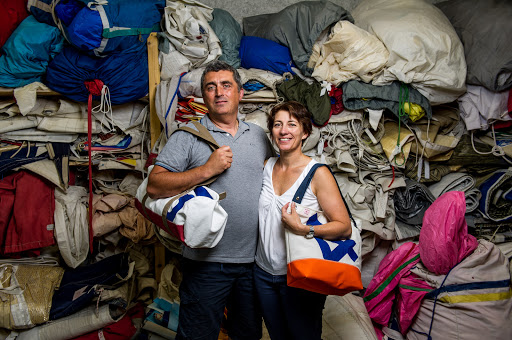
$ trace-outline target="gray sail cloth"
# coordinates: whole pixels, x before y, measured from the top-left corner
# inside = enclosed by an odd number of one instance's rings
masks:
[[[451,191],[467,191],[475,186],[475,179],[470,175],[460,172],[452,172],[442,177],[440,181],[436,183],[429,185],[428,187],[431,193],[437,198],[446,192]]]
[[[439,182],[429,185],[428,187],[431,192],[436,198],[449,191],[463,191],[466,198],[466,213],[472,212],[478,208],[479,201],[481,194],[479,190],[475,188],[476,182],[475,178],[469,174],[458,172],[452,172],[442,177]]]
[[[383,109],[387,109],[394,113],[399,118],[400,82],[395,81],[388,85],[379,86],[370,84],[355,80],[352,80],[342,85],[343,93],[343,104],[346,109],[353,110],[358,110],[367,108],[375,110]],[[422,107],[427,117],[432,119],[432,109],[429,101],[417,90],[407,85],[409,93],[408,99],[402,89],[402,96],[405,97],[405,102],[409,101],[413,104],[416,104]],[[406,123],[410,121],[409,116],[407,115],[400,118]]]
[[[406,187],[397,189],[394,194],[393,198],[395,204],[396,218],[409,225],[421,225],[423,221],[423,217],[427,209],[436,199],[434,196],[426,186],[413,180],[405,179]]]
[[[242,31],[239,23],[234,19],[230,13],[222,9],[214,8],[212,15],[213,15],[213,20],[209,22],[210,25],[219,39],[222,47],[222,54],[218,59],[226,62],[235,68],[239,68],[241,61],[239,54],[240,43],[242,36]]]
[[[452,24],[464,47],[464,52],[467,65],[467,72],[466,83],[474,85],[481,85],[492,91],[502,91],[508,89],[512,86],[512,50],[510,46],[510,36],[512,36],[512,3],[508,0],[495,0],[491,1],[473,0],[451,0],[434,4],[445,14]]]
[[[479,203],[482,196],[481,192],[477,188],[473,188],[466,191],[465,190],[466,208],[466,213],[470,213],[474,211],[479,207]]]
[[[124,315],[122,309],[113,305],[106,304],[99,307],[92,305],[73,314],[33,328],[27,331],[20,332],[16,339],[19,340],[64,340],[74,338],[87,333],[98,330],[119,320]]]
[[[304,75],[311,76],[314,68],[308,68],[307,65],[313,49],[314,44],[324,29],[325,29],[341,20],[347,20],[353,23],[354,21],[349,12],[343,8],[328,1],[302,1],[287,7],[279,12],[271,14],[265,14],[243,18],[242,23],[244,35],[249,36],[254,36],[274,41],[289,48],[293,60],[296,65]]]

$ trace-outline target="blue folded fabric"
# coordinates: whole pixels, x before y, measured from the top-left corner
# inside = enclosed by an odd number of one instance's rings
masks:
[[[142,45],[138,50],[129,52],[113,54],[102,58],[91,56],[71,46],[67,47],[49,64],[45,83],[49,88],[79,102],[87,102],[89,93],[83,82],[95,79],[101,80],[109,89],[111,102],[114,105],[121,104],[140,99],[148,93],[148,68],[146,47]],[[97,101],[100,97],[94,97]]]
[[[273,41],[262,38],[251,36],[243,36],[240,43],[240,48],[241,68],[256,68],[273,72],[281,75],[286,72],[294,73],[291,68],[296,66],[293,63],[291,54],[288,48]]]

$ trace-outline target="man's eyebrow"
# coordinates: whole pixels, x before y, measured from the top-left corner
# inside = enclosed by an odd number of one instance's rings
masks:
[[[213,82],[209,82],[204,85],[204,87],[207,87],[211,85],[216,86],[215,82],[211,81]]]
[[[222,86],[223,85],[227,84],[231,84],[234,82],[227,80],[223,80],[225,81],[221,81]]]

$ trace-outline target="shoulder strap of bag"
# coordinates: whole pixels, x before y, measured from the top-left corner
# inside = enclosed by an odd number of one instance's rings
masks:
[[[317,163],[312,166],[310,170],[293,196],[293,202],[300,204],[306,191],[310,184],[315,172],[319,167],[324,166],[328,168],[334,178],[336,183],[338,183],[332,171],[328,165],[321,163]],[[355,223],[348,206],[340,189],[338,185],[337,186],[348,213],[350,219]]]
[[[306,191],[310,184],[316,170],[321,166],[326,166],[329,168],[326,164],[318,163],[317,163],[313,165],[308,173],[295,193],[293,197],[293,201],[296,203],[300,204]]]
[[[211,150],[215,150],[219,148],[218,144],[205,126],[200,123],[196,121],[192,121],[192,123],[196,128],[197,130],[192,129],[191,127],[185,126],[179,128],[175,131],[179,131],[179,130],[188,132],[196,136],[206,142],[213,149]]]
[[[206,142],[210,147],[214,151],[220,147],[206,127],[200,123],[196,121],[192,121],[192,123],[196,128],[197,130],[192,129],[191,127],[185,126],[179,128],[175,131],[179,131],[179,130],[191,133],[192,134]],[[191,189],[192,191],[195,187],[212,184],[220,175],[217,175],[199,184]],[[189,191],[191,190],[187,190],[187,192]]]

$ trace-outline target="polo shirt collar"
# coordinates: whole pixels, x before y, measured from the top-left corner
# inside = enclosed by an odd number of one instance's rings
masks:
[[[211,120],[208,115],[204,115],[203,119],[202,117],[201,119],[201,123],[210,131],[214,131],[224,133],[226,132],[222,130],[215,125]],[[237,136],[240,132],[243,132],[250,129],[250,125],[243,121],[241,121],[238,116],[237,119],[239,123],[239,127],[237,132]]]

